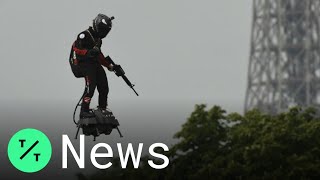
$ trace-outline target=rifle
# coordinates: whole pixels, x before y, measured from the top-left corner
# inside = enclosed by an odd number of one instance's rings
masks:
[[[139,95],[134,88],[135,85],[131,83],[127,77],[126,78],[125,73],[121,66],[114,63],[114,61],[108,56],[104,58],[106,59],[106,60],[110,62],[112,62],[110,63],[114,66],[115,70],[114,68],[115,73],[118,77],[121,76],[126,83],[134,92],[138,97]]]
[[[127,84],[135,93],[138,97],[140,95],[135,91],[134,87],[135,85],[131,83],[125,75],[125,73],[121,66],[120,65],[116,65],[112,59],[111,60],[110,56],[108,56],[104,58],[106,59],[106,60],[110,62],[111,62],[111,64],[115,67],[117,68],[113,70],[115,71],[115,72],[118,77],[121,76],[123,79]],[[102,41],[101,40],[97,42],[96,41],[92,35],[91,35],[90,31],[87,30],[91,37],[93,41],[94,43],[95,41],[95,47],[98,47],[99,51],[101,46]],[[115,17],[111,17],[111,20],[115,19],[113,18]]]

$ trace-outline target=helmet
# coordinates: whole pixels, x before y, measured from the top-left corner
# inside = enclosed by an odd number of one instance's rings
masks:
[[[107,36],[112,27],[112,19],[113,21],[114,17],[109,18],[109,17],[103,14],[98,14],[96,18],[93,21],[93,28],[97,33],[99,37],[99,38],[103,38]]]

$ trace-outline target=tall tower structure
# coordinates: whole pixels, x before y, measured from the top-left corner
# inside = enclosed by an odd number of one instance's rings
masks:
[[[253,16],[251,38],[251,44],[248,80],[245,103],[245,111],[256,108],[268,113],[277,113],[285,110],[292,106],[296,105],[306,107],[312,106],[320,109],[320,13],[320,0],[253,0]]]

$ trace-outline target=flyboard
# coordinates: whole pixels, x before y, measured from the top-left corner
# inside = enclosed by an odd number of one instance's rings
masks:
[[[98,136],[102,134],[108,135],[113,131],[111,130],[116,129],[121,137],[124,137],[119,129],[120,124],[119,123],[119,122],[114,115],[111,110],[107,109],[106,111],[102,112],[99,108],[95,109],[92,109],[91,112],[92,116],[88,117],[78,118],[80,119],[76,120],[76,113],[79,106],[81,106],[81,101],[87,91],[87,86],[86,86],[83,94],[79,100],[74,110],[73,116],[73,120],[74,122],[77,126],[77,130],[76,134],[75,139],[77,139],[80,129],[82,129],[82,133],[86,136],[93,136],[95,141]],[[135,91],[134,86],[128,79],[125,75],[124,71],[120,65],[116,65],[109,56],[105,58],[108,59],[114,66],[114,70],[115,74],[119,77],[120,77],[120,75],[130,88],[134,91],[137,96],[139,96],[139,94]]]

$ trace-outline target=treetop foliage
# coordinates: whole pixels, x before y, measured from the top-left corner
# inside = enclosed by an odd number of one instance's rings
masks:
[[[148,166],[144,166],[147,162],[147,158],[141,161],[141,167],[138,169],[121,169],[114,166],[111,170],[107,170],[101,177],[120,179],[178,179],[255,179],[314,179],[320,177],[320,119],[315,109],[311,108],[304,109],[297,107],[291,108],[286,112],[274,115],[265,114],[256,109],[250,111],[242,115],[235,113],[228,114],[220,106],[215,106],[209,109],[204,105],[195,105],[195,109],[187,120],[182,126],[181,130],[174,135],[179,141],[169,149],[171,150],[165,154],[170,158],[170,163],[168,167],[162,170],[154,170]],[[96,177],[94,179],[100,179]]]

